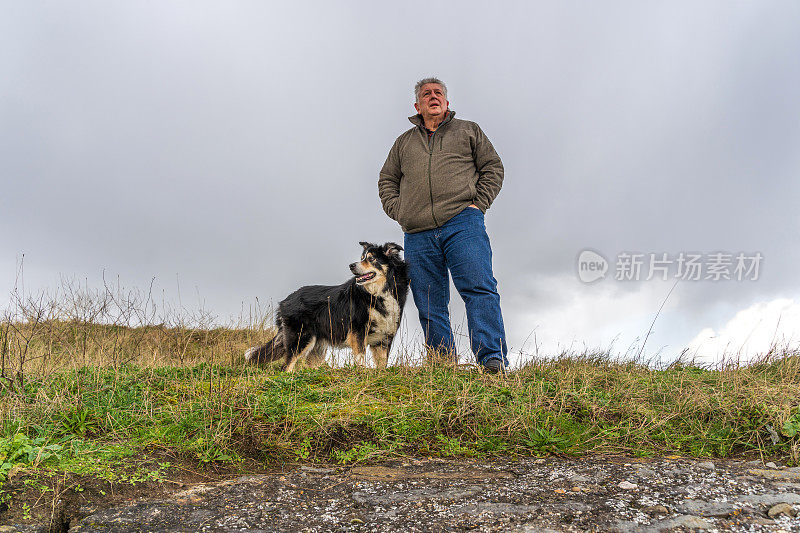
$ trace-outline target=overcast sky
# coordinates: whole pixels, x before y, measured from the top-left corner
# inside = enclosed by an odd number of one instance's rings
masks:
[[[763,255],[757,280],[679,280],[648,338],[646,353],[669,360],[686,347],[709,359],[721,351],[762,350],[777,338],[793,339],[800,331],[799,241],[800,155],[800,2],[423,2],[124,2],[118,1],[44,2],[20,0],[0,2],[0,295],[12,291],[24,253],[25,290],[55,287],[63,276],[97,286],[103,277],[146,290],[152,278],[165,300],[176,299],[179,284],[183,306],[203,304],[225,323],[256,302],[277,302],[301,284],[343,282],[363,240],[403,242],[402,230],[383,213],[377,194],[377,174],[395,138],[410,127],[415,80],[434,74],[448,83],[450,106],[460,117],[478,122],[506,165],[504,187],[486,217],[511,351],[546,353],[572,348],[609,348],[623,353],[643,337],[674,282],[675,264],[665,280],[647,279],[647,260],[639,280],[615,280],[619,253],[665,254],[672,260],[682,253]],[[578,278],[577,257],[585,248],[599,253],[609,264],[605,278],[586,284]],[[414,304],[407,309],[403,330],[407,344],[421,339]],[[453,325],[464,330],[463,305],[453,293]]]

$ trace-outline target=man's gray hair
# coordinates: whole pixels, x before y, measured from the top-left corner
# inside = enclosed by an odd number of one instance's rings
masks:
[[[417,102],[419,102],[419,98],[420,92],[422,88],[425,84],[434,83],[439,85],[443,88],[444,97],[447,98],[447,88],[444,82],[437,78],[433,77],[428,77],[430,78],[425,78],[417,82],[414,88],[415,100]]]

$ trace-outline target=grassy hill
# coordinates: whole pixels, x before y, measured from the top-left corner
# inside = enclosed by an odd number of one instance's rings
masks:
[[[659,370],[640,363],[615,361],[600,354],[564,356],[532,362],[504,377],[484,376],[474,367],[416,363],[377,371],[352,367],[307,369],[291,374],[281,373],[277,367],[262,369],[243,365],[241,355],[245,347],[270,335],[268,330],[218,328],[206,330],[157,326],[134,327],[51,321],[36,325],[0,324],[3,371],[0,387],[1,449],[16,439],[60,448],[52,457],[89,457],[95,450],[118,450],[120,457],[148,449],[169,450],[203,462],[232,461],[247,455],[262,461],[305,459],[348,462],[400,455],[563,454],[620,453],[639,455],[675,453],[720,457],[747,452],[784,456],[796,462],[800,416],[800,358],[793,354],[775,354],[756,364],[712,369],[677,363]]]
[[[281,373],[277,367],[259,368],[243,365],[244,349],[271,336],[264,317],[230,328],[208,327],[199,318],[153,322],[135,306],[124,307],[120,298],[95,312],[65,313],[64,307],[27,302],[21,312],[0,321],[0,483],[13,479],[35,484],[61,475],[126,482],[164,479],[172,464],[194,469],[220,467],[243,472],[259,466],[299,460],[350,463],[405,456],[449,456],[622,454],[640,456],[676,454],[723,457],[735,455],[766,456],[797,464],[800,455],[800,357],[795,353],[774,351],[752,365],[728,364],[708,369],[685,362],[658,368],[639,362],[616,360],[601,353],[569,354],[535,360],[505,376],[486,376],[470,365],[429,364],[422,355],[401,350],[400,363],[383,371],[340,366]]]

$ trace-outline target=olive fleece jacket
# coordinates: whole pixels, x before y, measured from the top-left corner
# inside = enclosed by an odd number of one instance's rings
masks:
[[[501,189],[504,173],[502,162],[489,140],[476,123],[454,118],[455,111],[448,111],[448,116],[430,136],[420,114],[409,118],[415,126],[396,138],[380,174],[378,184],[379,194],[384,211],[401,225],[404,232],[413,233],[439,227],[473,202],[485,214]]]

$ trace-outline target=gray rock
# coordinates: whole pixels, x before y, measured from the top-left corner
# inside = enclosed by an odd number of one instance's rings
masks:
[[[548,507],[554,509],[562,511],[571,512],[577,512],[575,511],[585,512],[589,511],[593,509],[592,505],[577,501],[569,500],[561,503],[549,504]]]
[[[190,523],[203,523],[210,520],[214,518],[214,512],[209,509],[200,509],[189,512],[188,517]]]
[[[541,506],[505,503],[480,502],[478,503],[470,504],[460,507],[456,512],[471,516],[478,516],[487,513],[502,515],[517,515],[531,513],[537,513],[541,508]]]
[[[576,474],[568,478],[573,483],[584,483],[588,482],[592,479],[588,477],[580,474]]]
[[[632,533],[636,532],[641,531],[642,526],[636,522],[628,521],[618,521],[611,526],[610,530],[616,533]]]
[[[786,470],[775,470],[755,469],[751,469],[747,472],[754,476],[770,479],[777,480],[796,481],[800,481],[800,472],[794,472],[788,469]]]
[[[673,518],[663,519],[652,524],[646,531],[658,532],[671,531],[679,527],[683,527],[692,530],[707,530],[715,528],[714,524],[697,516],[687,515],[683,515]]]
[[[643,478],[649,478],[656,477],[657,473],[653,470],[648,468],[642,467],[638,467],[636,470],[637,475]]]
[[[592,477],[597,481],[595,482],[601,482],[611,477],[610,473],[604,470],[598,470],[593,473]]]
[[[2,525],[0,528],[0,533],[49,533],[50,529],[49,526],[41,525]]]
[[[729,502],[709,502],[698,500],[685,500],[676,506],[676,510],[682,513],[706,517],[726,517],[730,516],[741,509],[741,505]]]
[[[649,525],[644,525],[631,521],[617,522],[611,529],[620,533],[658,533],[672,531],[678,528],[685,528],[691,530],[707,530],[715,527],[712,523],[699,517],[690,515],[681,515],[673,518],[665,518],[654,522]]]
[[[354,492],[351,497],[357,502],[362,504],[379,505],[386,505],[404,501],[437,500],[453,500],[463,498],[473,497],[481,493],[482,489],[480,486],[469,486],[469,487],[446,489],[416,489],[410,490],[390,491],[384,494],[370,494],[363,492]]]
[[[790,505],[786,503],[782,503],[775,505],[769,509],[768,514],[769,518],[775,518],[781,515],[784,515],[789,517],[793,517],[797,515],[797,511]]]
[[[764,465],[767,467],[773,469],[777,469],[779,468],[777,464],[773,462],[768,462]]]
[[[757,506],[759,505],[770,506],[781,503],[796,504],[800,504],[800,495],[793,493],[773,493],[759,494],[743,495],[738,497],[738,501]]]
[[[706,470],[715,470],[716,468],[714,463],[710,461],[705,461],[707,462],[701,462],[696,465],[698,468]]]
[[[623,481],[618,484],[618,487],[624,490],[633,490],[639,487],[638,486],[637,484],[626,481]]]

